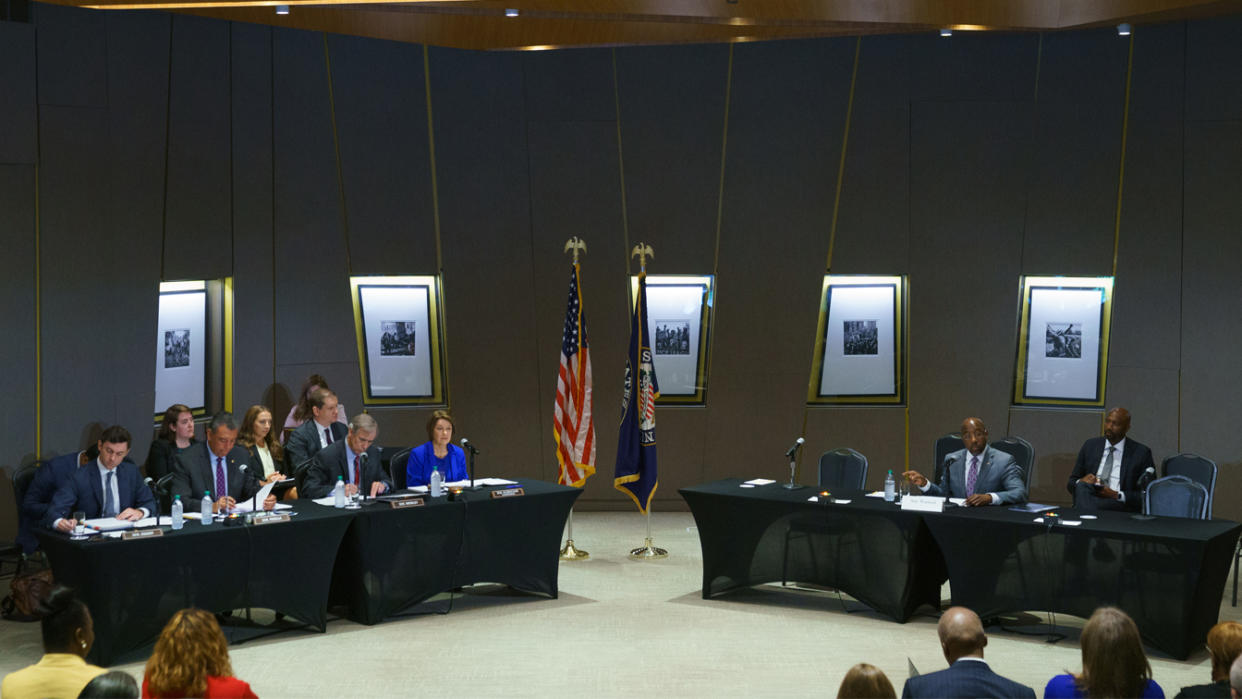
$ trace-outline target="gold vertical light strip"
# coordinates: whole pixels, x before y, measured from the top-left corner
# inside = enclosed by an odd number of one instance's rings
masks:
[[[323,31],[322,36],[325,64],[326,82],[335,159],[341,217],[341,228],[343,237],[347,275],[352,276],[352,259],[350,245],[349,218],[343,177],[341,153],[335,107],[334,92],[334,86],[327,33]]]
[[[841,150],[836,181],[828,250],[825,268],[827,272],[831,272],[841,194],[843,186],[844,167],[846,162],[848,141],[852,117],[852,111],[861,46],[861,35],[856,41],[846,115],[843,131]]]
[[[1117,190],[1117,199],[1115,219],[1114,240],[1112,264],[1112,275],[1115,279],[1117,270],[1124,178],[1126,151],[1128,132],[1128,124],[1134,49],[1134,38],[1131,34],[1129,41],[1128,63],[1126,74],[1121,143],[1119,163],[1119,176]]]
[[[233,277],[229,276],[222,279],[223,351],[223,370],[224,386],[223,393],[224,411],[233,412],[234,345],[234,310]]]
[[[728,138],[734,54],[734,44],[730,43],[728,47],[728,57],[725,98],[722,132],[722,141],[718,190],[718,199],[713,268],[713,277],[717,274],[719,261],[721,232],[722,228],[727,155],[727,144]]]
[[[431,84],[430,75],[429,48],[427,44],[423,44],[424,83],[432,206],[437,278],[436,285],[436,304],[440,318],[438,336],[446,340],[441,347],[442,394],[445,405],[451,407],[451,393],[449,389],[449,358],[447,350],[447,322],[446,305],[444,301],[444,272],[440,216],[438,198],[438,185]]]
[[[618,153],[619,176],[623,233],[623,252],[627,278],[632,275],[629,251],[630,251],[628,221],[628,205],[625,181],[621,117],[619,99],[619,86],[616,49],[612,47],[611,51],[615,116]],[[632,309],[632,301],[627,293],[627,305]]]

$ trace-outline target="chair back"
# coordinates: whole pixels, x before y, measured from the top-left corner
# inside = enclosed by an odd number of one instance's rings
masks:
[[[12,483],[16,506],[15,512],[21,512],[23,500],[36,474],[37,469],[45,466],[47,462],[42,460],[38,460],[19,468],[15,471],[12,477]]]
[[[407,486],[407,465],[412,448],[405,448],[396,452],[391,459],[389,464],[390,476],[394,490],[404,490]]]
[[[839,448],[823,453],[819,461],[819,486],[828,490],[851,491],[864,489],[868,470],[868,462],[866,457],[852,448]]]
[[[1164,459],[1162,467],[1162,476],[1179,475],[1184,476],[1204,486],[1208,494],[1207,503],[1206,518],[1211,519],[1213,515],[1213,498],[1218,472],[1218,466],[1212,460],[1190,453],[1184,453]]]
[[[1011,436],[997,442],[991,443],[992,447],[1013,457],[1021,469],[1024,485],[1029,492],[1030,481],[1035,457],[1035,452],[1033,446],[1021,437]]]
[[[1144,495],[1144,514],[1203,519],[1206,519],[1208,494],[1204,486],[1184,476],[1172,475],[1155,480],[1148,487]]]
[[[934,482],[940,483],[942,467],[947,456],[954,452],[965,448],[964,442],[961,438],[959,434],[953,433],[942,436],[935,441]]]

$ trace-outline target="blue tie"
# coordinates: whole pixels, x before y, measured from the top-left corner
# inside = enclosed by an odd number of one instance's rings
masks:
[[[116,505],[113,496],[112,487],[114,472],[108,471],[106,475],[104,490],[104,506],[103,517],[115,517],[117,514]]]

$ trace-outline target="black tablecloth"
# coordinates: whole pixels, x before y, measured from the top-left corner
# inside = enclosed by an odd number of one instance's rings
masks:
[[[190,520],[180,532],[164,526],[165,536],[127,541],[97,537],[75,542],[66,535],[48,530],[38,531],[41,546],[49,558],[56,581],[75,587],[93,615],[96,639],[88,660],[107,667],[125,653],[149,646],[175,611],[191,606],[217,612],[246,607],[269,608],[324,629],[331,570],[341,539],[352,518],[347,512],[297,502],[292,522],[258,526],[226,526],[216,523],[206,527]]]
[[[333,575],[331,603],[345,605],[349,619],[370,625],[402,612],[442,591],[479,582],[503,583],[517,589],[556,597],[561,536],[566,518],[581,489],[537,481],[522,480],[525,496],[491,499],[489,489],[464,493],[456,502],[437,497],[421,507],[393,509],[382,503],[360,509],[344,538]]]
[[[806,501],[817,491],[809,487],[790,491],[777,484],[748,488],[739,487],[743,479],[728,479],[679,490],[690,507],[698,527],[703,559],[703,597],[707,598],[737,588],[782,580],[782,570],[786,580],[817,583],[840,589],[882,613],[904,623],[921,604],[939,605],[941,585],[947,576],[940,551],[918,513],[905,512],[890,503],[858,493],[833,493],[838,497],[851,498],[850,504],[821,504]]]
[[[1132,616],[1148,643],[1182,660],[1204,643],[1208,629],[1215,624],[1241,524],[1223,520],[1204,521],[1178,518],[1137,519],[1127,513],[1099,512],[1097,520],[1084,520],[1076,527],[1032,523],[1036,516],[992,507],[954,509],[925,518],[946,559],[954,603],[969,607],[982,616],[1025,610],[1055,611],[1088,618],[1098,605],[1113,604]],[[1059,510],[1060,519],[1077,519],[1074,510]]]

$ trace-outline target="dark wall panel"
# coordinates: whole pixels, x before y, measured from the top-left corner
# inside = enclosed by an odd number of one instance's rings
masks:
[[[103,107],[106,102],[106,62],[102,59],[106,50],[105,28],[106,14],[93,10],[46,4],[33,4],[32,9],[37,28],[38,74],[38,92],[40,104],[47,105]]]
[[[1035,78],[1039,37],[1034,34],[1007,34],[960,32],[947,39],[930,33],[911,36],[910,87],[913,101],[1029,101]]]
[[[1050,504],[1070,504],[1073,498],[1066,489],[1066,483],[1075,463],[1078,451],[1086,439],[1099,435],[1102,431],[1102,419],[1098,411],[1086,410],[1049,410],[1037,408],[1014,408],[1011,412],[1008,434],[1026,439],[1035,448],[1035,467],[1031,475],[1030,488],[1030,500]],[[996,425],[991,428],[991,440],[995,442],[1006,436],[1004,426]],[[924,447],[931,462],[932,443]]]
[[[533,52],[523,54],[526,118],[530,121],[603,121],[615,124],[616,106],[611,75],[613,69],[611,49],[572,49],[563,51]]]
[[[633,241],[647,241],[656,249],[658,264],[652,268],[673,273],[711,273],[714,257],[729,50],[725,45],[705,46],[630,48],[617,51],[617,82],[628,223]]]
[[[0,84],[3,88],[3,97],[0,101],[0,163],[18,163],[33,164],[36,159],[36,82],[35,77],[36,35],[34,25],[0,21]]]
[[[866,486],[868,490],[882,489],[886,473],[890,468],[898,479],[906,466],[905,441],[905,409],[901,407],[886,408],[814,408],[807,411],[806,442],[800,456],[799,483],[818,484],[818,462],[821,455],[830,450],[842,447],[854,448],[868,458],[868,471]],[[911,445],[910,463],[913,468],[925,470],[933,459],[921,445]],[[780,472],[776,467],[781,460],[774,449],[770,449],[764,465],[771,464],[771,468],[764,468],[765,477],[788,478],[788,471]],[[717,478],[729,475],[722,471],[713,475]]]
[[[171,88],[168,110],[167,201],[164,264],[164,276],[166,280],[220,278],[229,274],[232,266],[231,205],[231,156],[229,24],[221,21],[174,14],[172,23]]]
[[[35,251],[34,168],[30,165],[6,165],[0,165],[0,239],[5,241],[4,255],[0,256],[0,292],[5,300],[5,312],[0,319],[0,331],[6,339],[4,354],[6,397],[0,410],[0,433],[6,436],[0,446],[0,496],[7,505],[0,509],[0,539],[12,540],[17,528],[16,509],[8,503],[13,503],[11,475],[21,466],[37,458],[36,431],[36,364]]]
[[[354,274],[436,274],[435,238],[422,46],[349,37],[333,36],[329,38],[335,106]]]
[[[1242,62],[1242,43],[1237,40],[1242,30],[1242,15],[1173,25],[1185,31],[1185,118],[1190,121],[1242,118],[1242,72],[1236,69]]]
[[[257,25],[231,24],[231,50],[232,212],[232,270],[235,298],[235,329],[234,410],[240,414],[252,403],[266,404],[275,411],[274,419],[280,424],[293,402],[287,391],[298,391],[300,380],[287,389],[275,386],[275,303],[272,208],[273,204],[272,29]]]

